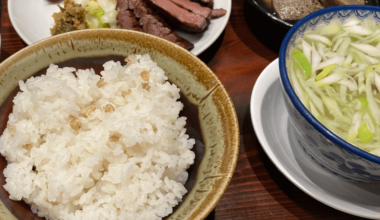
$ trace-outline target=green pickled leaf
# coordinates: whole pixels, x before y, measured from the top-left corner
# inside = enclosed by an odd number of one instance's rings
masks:
[[[351,36],[351,39],[354,41],[358,41],[359,39],[355,37]]]
[[[336,65],[337,64],[333,64],[331,65],[330,65],[324,68],[323,71],[322,71],[316,76],[316,80],[319,80],[327,76]]]
[[[358,99],[361,103],[361,109],[363,109],[367,107],[368,106],[368,102],[366,98],[362,97],[358,98]]]
[[[310,75],[312,70],[311,66],[305,55],[300,51],[299,50],[295,50],[293,54],[293,58],[296,60],[303,70],[307,79]]]
[[[369,143],[373,138],[374,134],[368,127],[366,122],[363,122],[359,128],[358,131],[358,135],[360,139],[363,143]]]
[[[100,8],[101,9],[97,9],[89,11],[88,13],[99,18],[100,17],[104,15],[104,10]]]

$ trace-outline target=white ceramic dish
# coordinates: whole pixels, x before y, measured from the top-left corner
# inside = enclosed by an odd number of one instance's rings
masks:
[[[54,12],[59,12],[58,4],[63,5],[63,0],[56,1],[44,0],[8,0],[8,9],[11,22],[16,31],[26,44],[31,44],[43,39],[51,36],[50,29],[55,25],[52,16]],[[229,18],[230,17],[232,1],[230,0],[214,0],[214,8],[222,8],[227,10],[227,14],[221,18],[213,19],[207,29],[201,33],[195,34],[191,34],[180,31],[176,31],[179,35],[193,43],[194,47],[191,51],[194,55],[198,55],[208,48],[218,38],[225,28]]]
[[[294,135],[295,131],[288,116],[284,101],[279,74],[278,59],[270,64],[261,74],[257,80],[253,89],[250,106],[252,122],[258,139],[266,153],[279,170],[292,182],[303,191],[323,203],[334,208],[350,214],[362,217],[374,219],[380,219],[380,183],[353,183],[345,181],[336,177],[314,164],[304,152],[297,142]]]

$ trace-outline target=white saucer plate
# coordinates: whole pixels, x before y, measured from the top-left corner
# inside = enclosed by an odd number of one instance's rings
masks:
[[[50,30],[54,25],[54,20],[52,17],[53,13],[60,11],[57,4],[63,5],[63,0],[8,0],[8,11],[11,22],[16,31],[25,43],[29,45],[43,39],[51,36]],[[195,55],[199,55],[216,41],[216,40],[222,33],[226,26],[230,16],[232,4],[232,0],[214,0],[214,8],[222,8],[228,11],[225,16],[216,19],[212,19],[210,24],[204,32],[191,34],[178,30],[175,31],[182,37],[188,40],[194,44],[194,48],[190,51]]]
[[[266,153],[279,170],[292,182],[303,191],[319,201],[338,210],[357,216],[373,219],[380,219],[380,183],[352,183],[338,178],[327,172],[312,162],[299,145],[295,138],[295,131],[289,117],[286,109],[282,92],[279,72],[278,59],[276,59],[263,71],[257,80],[253,89],[250,106],[252,121],[256,135]]]

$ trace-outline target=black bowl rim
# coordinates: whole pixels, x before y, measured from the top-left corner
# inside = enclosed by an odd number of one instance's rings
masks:
[[[263,7],[259,4],[258,4],[256,0],[246,0],[250,3],[255,7],[259,9],[259,10],[273,21],[289,29],[294,25],[292,24],[287,22],[279,18],[273,14],[269,12]]]
[[[349,143],[338,136],[328,129],[317,120],[306,108],[302,103],[295,93],[288,77],[286,66],[286,50],[290,40],[292,36],[298,29],[302,25],[315,17],[320,16],[327,13],[340,11],[345,10],[363,10],[375,12],[380,12],[380,7],[364,5],[356,6],[351,5],[347,6],[336,6],[323,9],[319,10],[308,15],[303,18],[296,23],[288,32],[283,41],[280,49],[279,60],[280,76],[283,87],[290,99],[293,104],[299,113],[305,118],[308,123],[314,127],[318,132],[331,141],[335,144],[342,147],[350,152],[355,154],[373,163],[380,164],[380,157],[369,153]]]

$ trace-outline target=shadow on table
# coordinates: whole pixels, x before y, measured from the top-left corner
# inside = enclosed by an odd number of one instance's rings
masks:
[[[212,211],[204,220],[215,220],[215,209],[213,210]]]
[[[280,205],[297,218],[301,219],[306,216],[311,216],[318,219],[334,214],[336,217],[338,212],[342,219],[359,219],[357,217],[346,214],[329,207],[307,195],[286,178],[276,167],[271,161],[261,146],[257,138],[253,140],[242,135],[241,137],[244,150],[248,155],[254,155],[248,157],[249,162],[253,171],[256,175],[256,177],[260,183],[270,195]],[[251,122],[250,110],[248,106],[246,111],[241,129],[241,134],[254,133],[254,129]],[[251,151],[258,151],[258,153],[252,153],[248,154]],[[302,211],[295,209],[295,207],[300,207]],[[268,179],[267,172],[271,178]],[[259,159],[262,162],[258,162]],[[319,211],[323,209],[323,212]]]
[[[218,51],[221,46],[222,43],[225,35],[225,30],[224,30],[213,44],[198,56],[198,58],[202,60],[206,64],[210,62],[211,60],[215,55]]]
[[[243,4],[243,10],[241,13],[243,13],[245,20],[245,24],[240,21],[240,13],[232,13],[230,21],[236,33],[243,43],[247,46],[253,51],[260,55],[262,50],[259,49],[252,38],[254,37],[267,48],[276,53],[278,53],[283,39],[287,33],[288,29],[276,23],[271,20],[260,11],[256,8],[246,1],[243,2],[239,1],[233,1],[233,4]],[[247,34],[247,27],[251,32],[251,34]],[[250,35],[253,34],[254,36]]]
[[[363,210],[370,211],[377,214],[379,210],[378,204],[380,193],[380,185],[376,182],[371,183],[351,182],[341,179],[328,172],[317,165],[304,151],[300,145],[296,136],[296,130],[290,122],[290,118],[288,118],[288,137],[292,153],[293,153],[295,160],[302,172],[310,181],[321,189],[324,193],[340,200],[343,202],[347,202],[353,204],[358,207],[355,211],[356,213],[363,212]]]
[[[2,62],[11,55],[5,51],[2,49],[1,48],[0,55],[0,62]]]
[[[2,62],[8,58],[12,55],[17,52],[18,51],[16,51],[9,53],[9,51],[5,51],[2,46],[2,45],[4,42],[5,41],[1,40],[0,49],[0,62]],[[23,47],[29,46],[27,44],[20,39],[21,40],[16,43],[20,43],[24,46]],[[17,47],[16,45],[15,47]],[[12,49],[14,49],[13,47]]]

